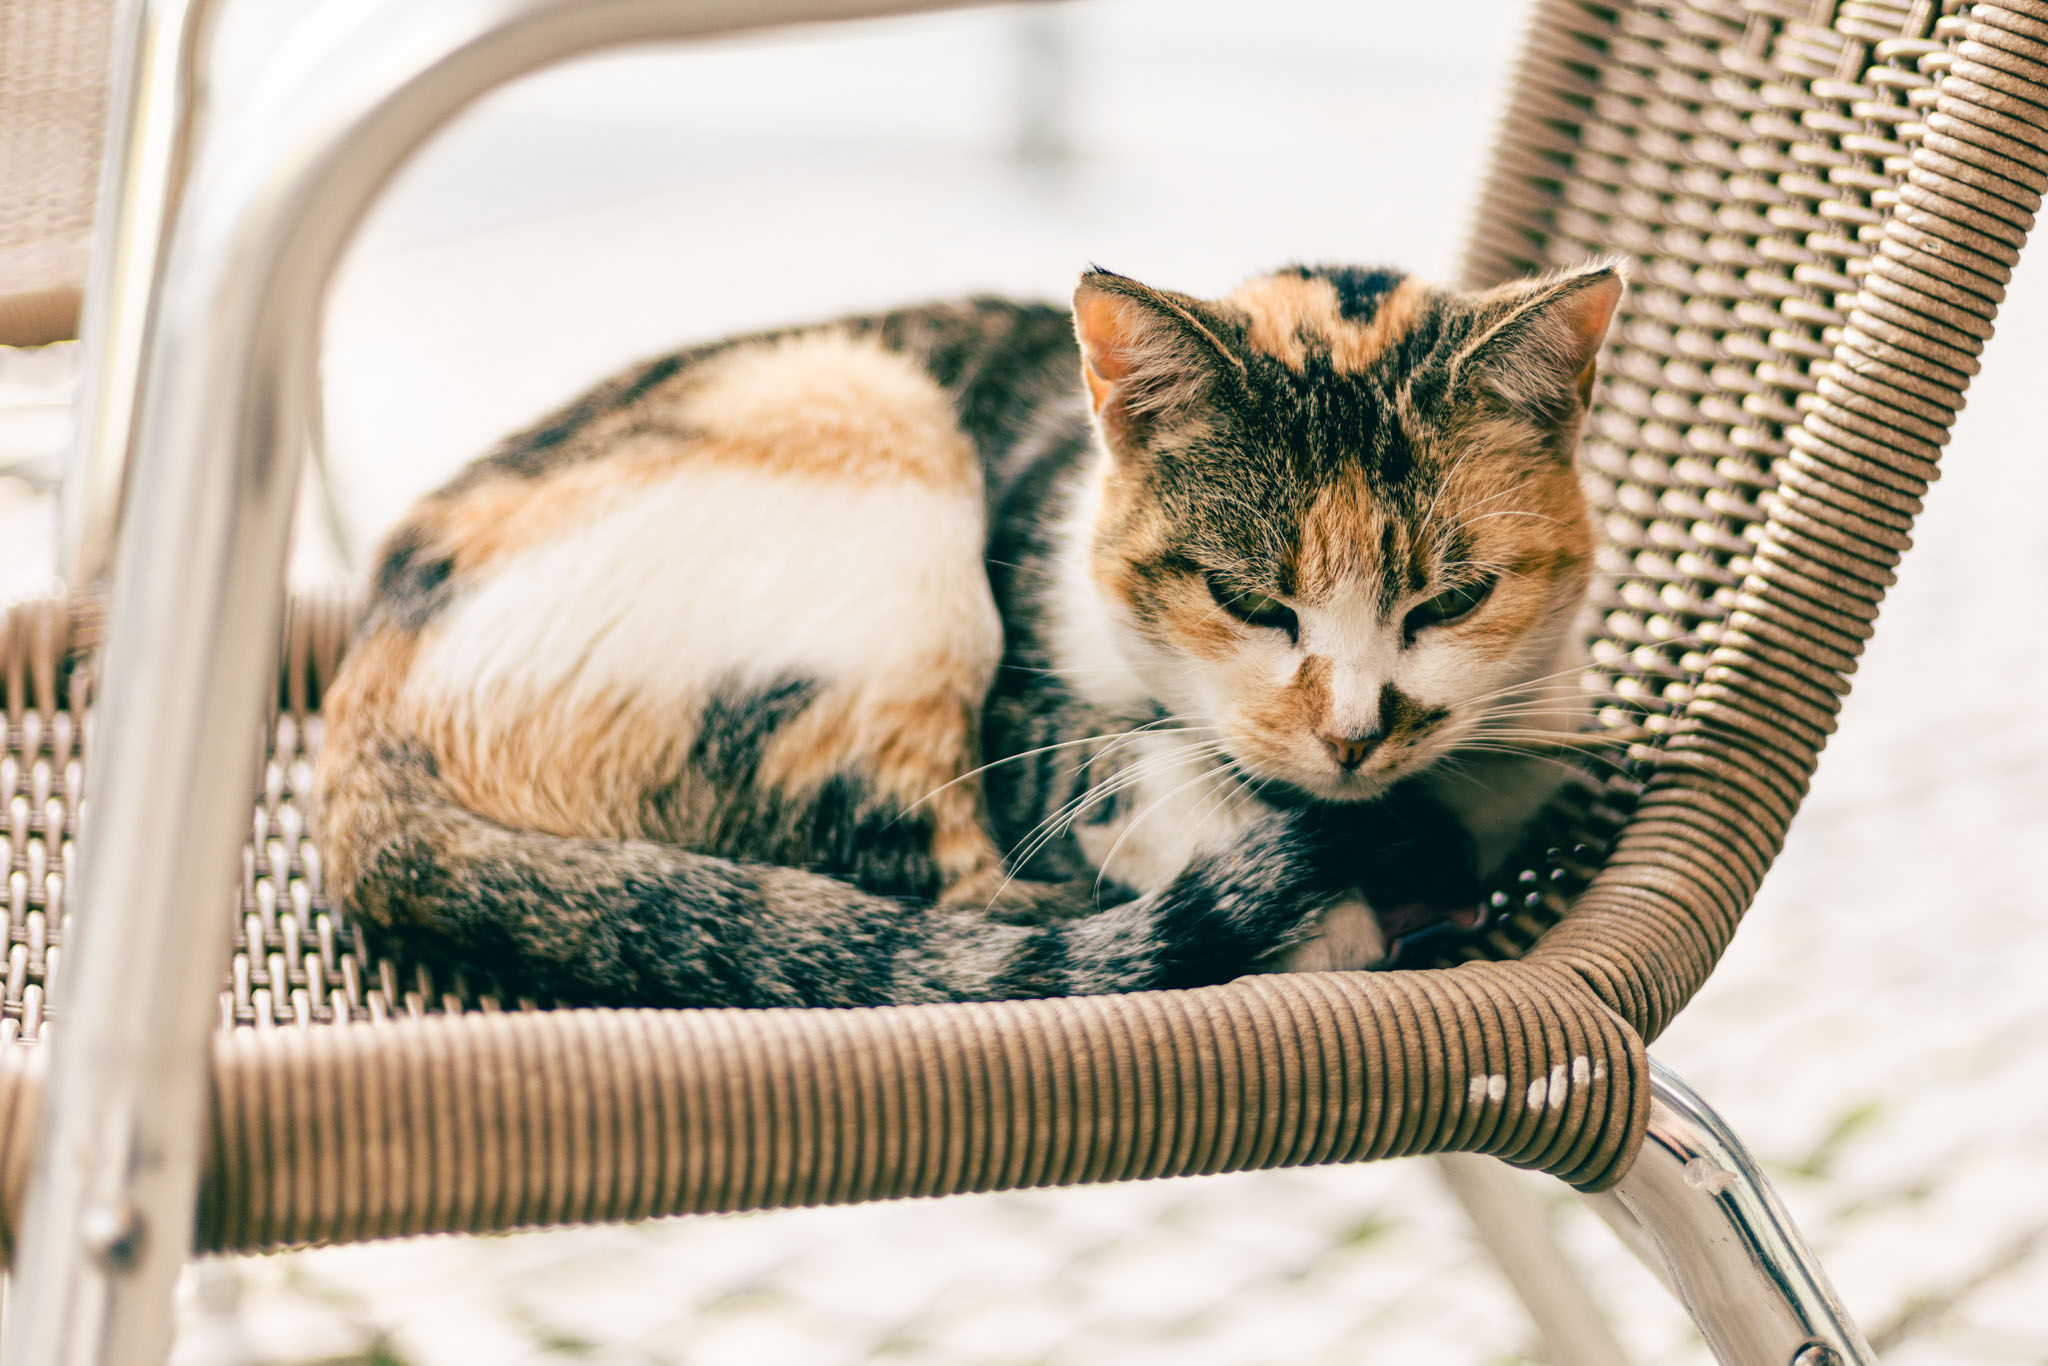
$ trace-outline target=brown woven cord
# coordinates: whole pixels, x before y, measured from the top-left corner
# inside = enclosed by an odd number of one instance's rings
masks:
[[[79,289],[85,277],[104,130],[113,0],[0,0],[0,345],[37,345],[76,336]]]
[[[1647,1096],[1642,1048],[1704,980],[1780,847],[1909,531],[2048,177],[2048,0],[1957,10],[1928,0],[1712,0],[1610,7],[1542,0],[1467,264],[1475,281],[1621,249],[1637,266],[1585,443],[1587,468],[1610,545],[1592,682],[1615,762],[1589,767],[1541,854],[1448,971],[1263,977],[1208,991],[1028,1003],[846,1012],[539,1012],[493,998],[488,986],[369,957],[322,891],[302,812],[322,696],[347,634],[341,603],[298,602],[289,619],[272,753],[257,800],[223,1005],[202,1242],[222,1248],[1048,1184],[1457,1150],[1491,1152],[1592,1188],[1616,1178],[1640,1143]],[[56,974],[98,618],[91,606],[39,601],[0,618],[0,685],[9,734],[0,774],[10,939],[0,1044],[46,1038],[44,1000]],[[43,1049],[0,1046],[0,1235],[18,1210]]]
[[[244,1249],[446,1230],[479,1230],[992,1190],[1370,1159],[1455,1147],[1492,1153],[1593,1186],[1611,1177],[1641,1124],[1640,1045],[1611,1015],[1562,1012],[1522,974],[1478,963],[1449,973],[1273,977],[1197,992],[853,1011],[579,1011],[451,1016],[398,1024],[218,1035],[212,1152],[200,1219],[201,1247]],[[1554,973],[1549,996],[1570,999],[1569,976]]]
[[[1585,1036],[1517,971],[1481,963],[1441,974],[1277,976],[1199,992],[861,1011],[471,1013],[410,1023],[217,1036],[213,1142],[200,1221],[200,1247],[213,1250],[991,1190],[1371,1159],[1449,1148],[1488,1152],[1592,1186],[1611,1176],[1641,1127],[1640,1046],[1617,1020]],[[0,1083],[10,1124],[23,1130],[27,1050],[11,1050]],[[8,1209],[17,1208],[25,1144],[7,1148]]]
[[[1619,320],[1585,451],[1613,549],[1600,663],[1607,721],[1626,739],[1652,738],[1574,831],[1580,869],[1554,861],[1550,887],[1485,947],[1538,961],[1570,967],[1650,1039],[1703,984],[1782,843],[1875,618],[2048,179],[2048,8],[2036,0],[1973,8],[1911,0],[1842,0],[1838,5],[1731,0],[1621,7],[1543,0],[1465,266],[1481,282],[1618,249],[1633,257],[1637,284]],[[1598,870],[1556,929],[1571,891]]]

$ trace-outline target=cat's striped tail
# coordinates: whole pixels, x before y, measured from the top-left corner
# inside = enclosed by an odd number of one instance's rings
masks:
[[[838,879],[799,869],[737,862],[661,843],[564,837],[509,828],[465,810],[440,791],[429,766],[393,763],[384,772],[411,772],[413,781],[370,791],[329,790],[321,822],[332,891],[377,942],[419,962],[474,972],[513,993],[562,1003],[692,1006],[845,1006],[1023,998],[1207,985],[1235,978],[1306,936],[1341,889],[1311,815],[1270,813],[1229,851],[1197,862],[1163,890],[1052,926],[1007,924],[973,910],[917,905],[866,893]]]

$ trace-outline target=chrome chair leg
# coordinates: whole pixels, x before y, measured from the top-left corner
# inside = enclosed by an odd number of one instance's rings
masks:
[[[1723,1366],[1875,1366],[1876,1359],[1762,1172],[1726,1123],[1676,1075],[1652,1060],[1652,1109],[1643,1150],[1622,1180],[1608,1192],[1586,1198],[1673,1290]]]
[[[1556,1241],[1542,1207],[1521,1179],[1496,1159],[1468,1154],[1441,1154],[1435,1159],[1439,1172],[1522,1303],[1554,1366],[1627,1366],[1630,1361],[1589,1292],[1579,1272]]]

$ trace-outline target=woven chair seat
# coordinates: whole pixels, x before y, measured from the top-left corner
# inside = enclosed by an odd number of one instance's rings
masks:
[[[238,946],[224,972],[201,1246],[222,1249],[1344,1161],[1446,1150],[1482,1151],[1595,1190],[1618,1178],[1640,1142],[1648,1100],[1643,1049],[1705,981],[1776,854],[1828,736],[2048,179],[2048,0],[1967,7],[1954,0],[1628,0],[1618,6],[1539,0],[1463,275],[1475,285],[1618,250],[1635,261],[1582,456],[1606,537],[1590,680],[1607,745],[1583,763],[1479,931],[1418,949],[1399,972],[1262,976],[1210,990],[1003,1004],[844,1011],[551,1011],[365,954],[322,887],[303,812],[323,690],[347,641],[346,604],[302,599],[288,615],[276,720],[238,897]],[[10,935],[0,1057],[0,1237],[12,1230],[28,1156],[76,822],[99,616],[90,602],[17,605],[0,628],[0,695],[9,727],[0,776]]]

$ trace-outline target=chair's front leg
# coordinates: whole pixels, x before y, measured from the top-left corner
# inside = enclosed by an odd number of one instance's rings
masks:
[[[1728,1126],[1682,1080],[1653,1060],[1651,1116],[1642,1152],[1615,1188],[1587,1199],[1677,1294],[1722,1366],[1874,1366],[1874,1356],[1764,1175]]]
[[[1542,1207],[1522,1182],[1527,1179],[1490,1157],[1448,1152],[1435,1158],[1441,1176],[1465,1211],[1479,1239],[1496,1261],[1538,1332],[1553,1366],[1629,1366],[1629,1359],[1590,1294],[1581,1275],[1552,1235]]]

